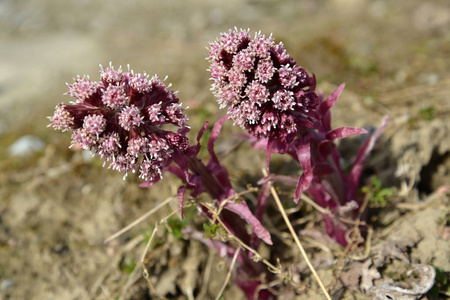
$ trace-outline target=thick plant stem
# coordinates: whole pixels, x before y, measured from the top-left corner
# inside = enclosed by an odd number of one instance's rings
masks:
[[[332,300],[332,299],[328,293],[320,278],[316,272],[309,259],[295,232],[289,219],[284,209],[278,196],[278,195],[273,187],[270,188],[270,189],[272,196],[273,196],[282,216],[301,253],[305,260],[308,266],[323,292],[327,300]],[[264,176],[269,176],[268,175],[265,169],[261,170],[263,171]]]

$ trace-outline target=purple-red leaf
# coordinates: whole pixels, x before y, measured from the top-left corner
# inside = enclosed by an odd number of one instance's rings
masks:
[[[215,123],[210,136],[207,147],[210,157],[207,167],[209,174],[202,174],[203,178],[205,179],[209,177],[215,177],[216,182],[221,189],[220,194],[210,194],[215,198],[219,199],[219,197],[223,199],[227,197],[224,195],[227,191],[232,189],[232,186],[229,180],[227,169],[221,165],[217,156],[214,151],[214,145],[220,133],[223,124],[227,119],[227,117],[224,117]],[[210,187],[204,187],[207,189]]]
[[[196,141],[197,139],[197,144],[188,148],[185,152],[187,156],[196,156],[199,152],[201,147],[200,143],[200,139],[201,139],[208,125],[208,121],[206,121],[200,130],[197,136]]]
[[[170,166],[165,167],[165,171],[167,171],[173,174],[183,181],[186,181],[186,173],[180,168],[173,165],[168,165]]]
[[[183,212],[183,204],[184,200],[185,186],[180,186],[178,189],[177,193],[180,209],[181,219],[185,218],[184,217]]]
[[[310,142],[309,137],[307,137],[300,139],[300,142],[295,145],[295,149],[297,156],[298,160],[302,167],[303,172],[299,179],[299,181],[295,192],[294,199],[295,203],[298,203],[299,198],[303,191],[309,188],[313,178],[312,167],[311,163]]]
[[[353,127],[340,127],[342,128],[338,128],[331,131],[326,134],[326,138],[329,140],[339,139],[359,134],[363,134],[368,132],[364,129],[363,128]]]
[[[328,156],[332,154],[332,153],[336,148],[336,146],[332,141],[328,140],[324,140],[319,143],[317,149],[318,147],[318,152],[320,156],[320,159],[325,160],[327,157]]]
[[[220,256],[223,257],[230,256],[228,257],[233,257],[234,253],[235,253],[236,249],[232,247],[225,243],[218,240],[209,238],[205,238],[205,234],[192,228],[188,226],[182,229],[182,233],[194,239],[199,241],[208,247],[212,249],[216,249]],[[238,257],[238,261],[243,260]]]
[[[316,176],[322,176],[331,174],[336,171],[329,163],[319,163],[315,165],[313,169],[313,175]]]
[[[261,239],[267,244],[272,245],[272,241],[269,232],[265,229],[261,223],[252,213],[245,202],[238,203],[226,203],[225,208],[233,212],[238,215],[248,223],[251,227],[253,232]]]
[[[357,156],[351,168],[349,176],[350,183],[349,186],[349,196],[354,195],[356,192],[360,178],[365,162],[368,157],[374,146],[376,141],[379,137],[386,127],[389,121],[389,117],[385,116],[382,121],[380,125],[377,129],[365,142],[361,147],[358,152]]]
[[[318,113],[323,116],[332,108],[338,99],[340,95],[345,87],[345,83],[343,83],[324,101],[321,104],[318,110]]]
[[[208,151],[211,157],[211,160],[215,162],[213,163],[219,164],[218,158],[217,157],[214,151],[214,146],[215,142],[217,139],[221,130],[223,124],[227,119],[227,117],[223,117],[215,123],[211,133],[210,138],[208,142]]]
[[[199,143],[201,138],[203,135],[209,123],[210,122],[206,121],[200,130],[198,134],[196,139],[197,141],[197,143]]]
[[[258,200],[255,211],[255,216],[257,220],[261,221],[265,212],[266,209],[267,199],[269,197],[271,184],[270,182],[267,182],[263,184],[261,188],[258,196]],[[256,235],[252,235],[250,242],[250,246],[255,249],[257,249],[259,245],[260,241]]]

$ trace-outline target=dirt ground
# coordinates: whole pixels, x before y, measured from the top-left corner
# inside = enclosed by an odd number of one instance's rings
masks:
[[[386,114],[391,120],[367,164],[367,174],[377,174],[384,186],[395,190],[386,203],[370,206],[369,219],[373,230],[364,259],[331,244],[324,237],[320,214],[307,204],[296,205],[286,201],[300,238],[320,276],[335,299],[367,299],[389,294],[390,299],[419,299],[418,293],[406,294],[380,288],[370,295],[362,290],[380,273],[384,280],[404,281],[408,270],[417,268],[419,280],[426,280],[431,271],[426,266],[436,268],[434,287],[421,299],[447,299],[450,294],[450,3],[446,0],[427,1],[341,0],[304,0],[272,1],[268,0],[118,1],[1,0],[0,5],[0,299],[153,299],[142,276],[141,257],[157,222],[177,210],[177,201],[173,200],[158,212],[116,239],[105,244],[106,239],[175,193],[178,181],[169,179],[149,189],[138,188],[140,181],[135,175],[122,180],[122,175],[102,167],[102,162],[79,151],[68,150],[70,136],[45,127],[57,103],[70,101],[64,85],[78,75],[89,74],[96,81],[99,64],[130,65],[136,71],[168,77],[182,102],[191,107],[188,111],[194,133],[206,119],[213,122],[223,115],[210,91],[206,48],[220,33],[236,26],[273,35],[276,41],[283,41],[289,53],[307,71],[316,73],[319,88],[327,95],[340,83],[346,82],[346,88],[332,113],[335,126],[356,126],[374,129]],[[150,278],[158,294],[171,299],[214,299],[225,281],[229,263],[198,242],[178,236],[176,215],[159,225],[153,247],[145,256]],[[258,251],[293,274],[292,283],[279,281],[280,299],[320,299],[320,292],[273,205],[266,224],[274,237],[274,247],[262,246]],[[245,146],[224,159],[236,186],[254,185],[264,163],[264,154],[255,155]],[[30,153],[18,156],[10,146],[26,135],[38,138],[44,147]],[[220,153],[235,145],[237,138],[225,138],[241,130],[228,124],[217,144]],[[230,280],[224,294],[225,299],[242,299],[243,294]],[[358,139],[339,144],[352,157]],[[203,220],[195,219],[186,221],[191,228],[201,228]],[[280,167],[296,172],[288,162],[278,159]],[[402,287],[413,291],[415,285]],[[376,265],[381,257],[384,265]]]

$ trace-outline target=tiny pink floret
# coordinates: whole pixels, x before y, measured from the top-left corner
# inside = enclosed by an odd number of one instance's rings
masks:
[[[102,133],[104,130],[106,126],[106,120],[102,115],[98,115],[97,114],[93,115],[88,115],[84,118],[83,127],[83,128],[87,134],[94,134],[98,135]]]
[[[130,107],[128,106],[122,109],[122,110],[118,115],[119,124],[125,129],[127,130],[131,130],[131,128],[135,126],[137,127],[141,124],[143,123],[143,116],[140,115],[140,111],[137,107],[133,106]]]

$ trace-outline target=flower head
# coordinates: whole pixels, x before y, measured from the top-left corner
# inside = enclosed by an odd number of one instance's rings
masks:
[[[49,117],[51,127],[63,131],[72,130],[72,144],[78,143],[82,149],[91,150],[110,163],[110,168],[125,173],[138,171],[140,177],[150,181],[160,180],[162,168],[169,163],[174,152],[186,150],[189,146],[186,134],[188,127],[184,111],[174,91],[169,90],[163,82],[156,76],[150,78],[145,74],[136,74],[132,71],[123,72],[121,68],[115,70],[111,64],[108,68],[102,68],[99,82],[92,81],[89,77],[78,77],[73,84],[68,84],[68,94],[76,100],[70,104],[57,104],[53,117]],[[173,125],[181,129],[177,132],[166,131],[162,126],[167,124]]]
[[[209,56],[212,85],[212,90],[217,97],[221,108],[228,107],[228,117],[233,120],[235,124],[244,128],[251,134],[259,138],[283,139],[297,131],[299,127],[311,124],[312,112],[321,101],[315,92],[315,77],[311,76],[288,55],[282,43],[276,44],[272,37],[267,37],[259,32],[252,38],[248,31],[235,29],[222,34],[221,38],[211,44]]]

